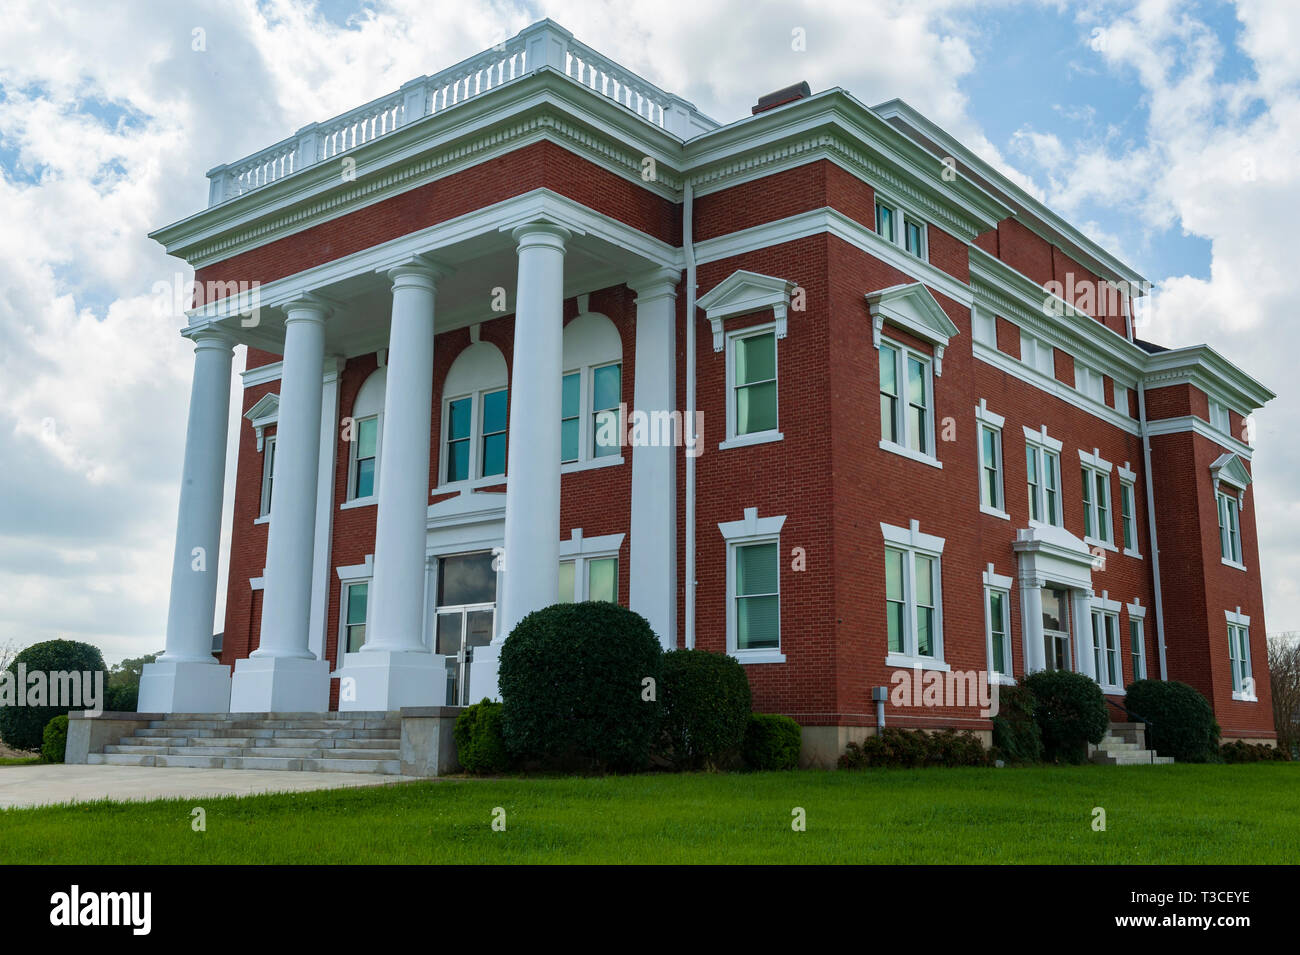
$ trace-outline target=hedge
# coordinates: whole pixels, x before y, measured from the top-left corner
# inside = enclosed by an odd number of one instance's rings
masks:
[[[1139,680],[1126,687],[1125,707],[1149,722],[1146,731],[1147,745],[1162,756],[1173,756],[1177,762],[1206,762],[1215,760],[1219,751],[1219,729],[1209,702],[1193,687],[1179,681]]]
[[[800,725],[787,716],[775,714],[749,714],[743,745],[743,754],[746,765],[755,770],[788,770],[798,768],[802,736]]]
[[[737,763],[745,736],[751,705],[751,690],[743,666],[733,657],[701,650],[673,650],[664,655],[661,691],[664,756],[680,769],[718,768]]]
[[[1045,760],[1052,762],[1081,763],[1087,760],[1087,743],[1099,744],[1110,725],[1107,707],[1101,688],[1090,676],[1065,670],[1047,670],[1033,673],[1024,678],[1023,684],[1034,696],[1034,715],[1041,734]]]

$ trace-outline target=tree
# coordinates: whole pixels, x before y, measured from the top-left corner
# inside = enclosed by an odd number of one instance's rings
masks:
[[[1286,632],[1268,637],[1268,663],[1273,704],[1273,714],[1278,746],[1293,754],[1300,739],[1300,694],[1300,632]]]
[[[115,688],[131,685],[138,685],[141,680],[143,665],[155,662],[161,651],[135,658],[126,659],[114,665],[110,669],[108,679],[108,686]]]

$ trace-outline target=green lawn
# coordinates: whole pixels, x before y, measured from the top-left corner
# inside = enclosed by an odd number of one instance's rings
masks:
[[[115,803],[0,811],[0,863],[528,863],[532,862],[1219,863],[1295,863],[1300,856],[1300,763],[1231,766],[1103,767],[669,775],[593,778],[450,779],[373,788],[253,797],[127,804]],[[206,810],[206,832],[191,831],[191,811],[197,804]],[[806,811],[806,832],[792,831],[793,808]],[[1094,806],[1106,810],[1106,832],[1093,831]],[[506,831],[492,831],[494,808],[504,808]]]
[[[11,766],[20,766],[37,764],[42,761],[40,756],[33,756],[29,757],[0,757],[0,767]]]

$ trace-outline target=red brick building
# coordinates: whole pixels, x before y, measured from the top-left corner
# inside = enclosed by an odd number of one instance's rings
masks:
[[[878,725],[872,688],[889,687],[888,725],[989,729],[978,694],[1046,666],[1080,670],[1101,682],[1121,721],[1124,686],[1141,676],[1184,680],[1207,695],[1227,738],[1273,739],[1246,418],[1273,394],[1208,347],[1164,349],[1139,338],[1142,278],[898,100],[869,109],[845,92],[793,89],[750,116],[721,125],[542,21],[499,47],[212,173],[209,208],[154,234],[196,269],[197,299],[185,334],[196,341],[196,365],[166,655],[144,677],[142,711],[381,710],[462,702],[494,693],[498,647],[524,613],[560,599],[613,599],[645,615],[665,645],[732,653],[746,665],[758,710],[789,714],[804,726],[807,750],[824,759]],[[248,345],[221,663],[210,657],[232,349]],[[909,673],[934,695],[899,690]]]

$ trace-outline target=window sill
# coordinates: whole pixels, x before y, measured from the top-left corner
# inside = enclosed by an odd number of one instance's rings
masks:
[[[994,672],[988,672],[988,682],[990,685],[1011,686],[1017,686],[1017,681],[1013,676],[1006,674]]]
[[[607,456],[563,463],[561,467],[561,473],[566,474],[591,470],[605,467],[618,466],[624,464],[624,456]]]
[[[1111,696],[1126,697],[1126,691],[1124,687],[1120,686],[1110,686],[1103,684],[1099,684],[1100,687],[1104,695]]]
[[[270,520],[270,514],[266,514],[255,518],[254,525],[269,524]]]
[[[430,497],[448,494],[463,493],[483,488],[507,483],[507,476],[503,474],[496,474],[472,480],[464,480],[441,484],[431,490]]]
[[[1117,547],[1112,543],[1092,537],[1084,536],[1084,542],[1087,546],[1094,547],[1099,547],[1113,553],[1118,553]]]
[[[1063,529],[1063,524],[1054,524],[1030,518],[1028,522],[1029,527],[1046,528],[1053,527]]]
[[[993,517],[1009,521],[1010,517],[1009,513],[997,508],[982,504],[980,507],[980,512]]]
[[[1258,702],[1258,697],[1254,695],[1249,695],[1235,690],[1232,694],[1232,700],[1243,702],[1250,702],[1254,703]]]
[[[371,495],[366,497],[353,499],[346,501],[339,505],[339,509],[342,510],[377,505],[377,496]]]
[[[1126,556],[1138,559],[1142,559],[1142,554],[1135,550],[1125,548],[1122,553]]]
[[[911,656],[893,653],[889,653],[886,658],[886,666],[910,670],[918,669],[945,672],[951,671],[950,665],[943,661],[935,658]]]
[[[777,649],[764,649],[762,650],[732,650],[730,655],[743,665],[756,664],[785,663],[786,656]]]
[[[881,449],[915,461],[937,468],[942,469],[943,465],[938,459],[890,441],[882,440],[878,443]]]
[[[1249,569],[1244,565],[1235,561],[1221,558],[1221,563],[1226,566],[1245,572]]]
[[[720,443],[717,449],[722,450],[780,441],[784,438],[783,433],[776,431],[766,431],[758,433],[736,436]]]

